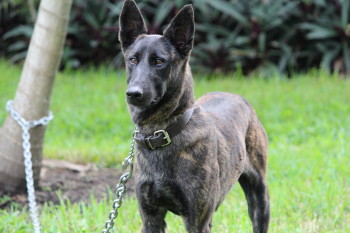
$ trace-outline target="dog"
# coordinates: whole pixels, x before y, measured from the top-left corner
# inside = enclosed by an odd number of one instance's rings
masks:
[[[164,219],[168,210],[181,216],[189,233],[207,233],[211,232],[213,214],[222,202],[234,183],[239,182],[246,196],[249,215],[252,222],[254,233],[264,233],[268,231],[270,213],[269,208],[269,196],[266,178],[268,141],[266,133],[254,110],[248,102],[239,95],[217,92],[207,94],[195,101],[193,90],[193,80],[189,64],[194,35],[194,14],[192,5],[185,5],[173,19],[162,35],[147,35],[147,29],[142,15],[134,0],[126,0],[121,12],[119,22],[119,37],[126,64],[127,87],[126,97],[131,118],[137,128],[133,136],[136,142],[136,153],[138,174],[136,178],[136,193],[143,224],[142,233],[165,233],[166,224]]]

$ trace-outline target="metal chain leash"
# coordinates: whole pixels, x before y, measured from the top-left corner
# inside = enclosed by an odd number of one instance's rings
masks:
[[[40,233],[41,228],[38,216],[36,200],[35,199],[35,193],[33,176],[32,163],[32,155],[30,150],[31,148],[30,139],[30,135],[29,131],[30,129],[40,125],[47,125],[49,121],[53,120],[53,116],[52,112],[49,112],[49,115],[40,119],[40,120],[27,121],[18,113],[13,109],[12,100],[9,100],[6,105],[6,109],[10,114],[15,121],[19,124],[22,129],[23,149],[24,163],[25,167],[26,183],[28,195],[28,200],[29,206],[30,216],[32,220],[35,233]]]
[[[41,233],[41,228],[37,211],[37,206],[35,198],[35,193],[33,176],[32,163],[32,155],[30,149],[31,148],[29,131],[30,129],[40,125],[47,125],[49,121],[53,120],[53,115],[50,111],[48,116],[44,117],[39,120],[27,121],[18,113],[14,110],[12,105],[13,101],[11,100],[7,102],[6,109],[10,114],[15,121],[19,124],[23,131],[22,135],[23,143],[23,152],[25,169],[28,198],[30,214],[32,220],[35,233]],[[105,228],[101,233],[109,233],[114,225],[114,221],[118,215],[118,210],[122,204],[122,200],[126,193],[126,184],[132,176],[133,170],[133,165],[135,141],[133,137],[128,157],[123,160],[122,167],[124,171],[129,167],[129,171],[125,173],[120,177],[119,182],[116,187],[116,198],[113,202],[112,209],[109,214],[109,219],[105,223]]]
[[[116,187],[116,198],[113,202],[112,209],[109,214],[109,218],[110,219],[105,222],[105,229],[101,232],[104,233],[109,233],[111,228],[112,229],[114,225],[114,221],[118,215],[118,210],[121,206],[122,204],[122,200],[127,191],[126,186],[127,181],[132,177],[133,170],[134,148],[135,142],[134,137],[133,137],[128,157],[123,160],[122,166],[123,170],[126,170],[130,165],[130,167],[129,171],[125,173],[120,177],[119,182]]]

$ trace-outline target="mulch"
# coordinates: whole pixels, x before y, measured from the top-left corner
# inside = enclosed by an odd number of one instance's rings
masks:
[[[122,173],[121,170],[110,168],[105,168],[97,169],[95,165],[92,168],[85,171],[78,171],[63,167],[43,167],[41,173],[41,178],[39,187],[36,188],[36,200],[39,206],[46,203],[60,204],[60,198],[62,202],[68,200],[72,203],[83,202],[88,202],[93,194],[96,200],[100,200],[107,197],[110,189],[113,193]],[[6,193],[0,189],[0,209],[6,209],[10,208],[11,204],[16,203],[21,204],[18,206],[23,206],[27,205],[27,193]],[[134,181],[133,178],[127,183],[128,195],[134,195]]]

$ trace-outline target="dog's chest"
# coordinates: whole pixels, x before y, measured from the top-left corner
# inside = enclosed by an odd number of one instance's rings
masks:
[[[186,203],[181,186],[178,182],[172,180],[162,179],[156,178],[158,179],[151,179],[147,180],[139,181],[137,190],[138,188],[139,195],[143,203],[147,205],[153,206],[157,206],[165,208],[171,211],[176,214],[180,215],[183,214],[186,207]]]
[[[179,178],[175,161],[169,161],[169,158],[165,160],[161,159],[161,157],[149,159],[144,158],[143,155],[138,155],[138,174],[136,178],[137,180],[137,190],[139,198],[141,198],[143,203],[147,203],[151,206],[161,206],[171,211],[176,214],[182,214],[186,208],[186,202],[184,192],[184,188],[185,184],[182,184]]]

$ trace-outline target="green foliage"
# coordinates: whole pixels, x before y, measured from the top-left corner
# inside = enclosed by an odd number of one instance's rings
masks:
[[[290,79],[280,78],[276,75],[269,79],[257,75],[245,79],[240,73],[228,75],[209,75],[195,80],[195,93],[197,98],[207,92],[214,91],[235,92],[245,97],[254,107],[268,134],[269,140],[269,153],[268,180],[271,199],[271,233],[289,232],[294,233],[341,233],[350,232],[350,181],[349,177],[350,151],[350,104],[350,80],[345,80],[323,71],[313,70],[306,74],[301,74]],[[118,166],[122,160],[127,155],[133,128],[124,100],[125,91],[125,72],[112,73],[101,68],[97,70],[79,71],[66,71],[58,75],[53,93],[51,109],[56,116],[48,126],[45,139],[44,157],[58,158],[78,162],[95,162],[100,166]],[[42,207],[40,217],[44,232],[77,232],[100,232],[111,208],[112,202],[111,198],[98,202],[93,197],[90,203],[78,204],[62,203],[56,206],[47,204]],[[213,223],[213,232],[237,232],[242,233],[251,232],[251,226],[243,193],[237,184],[214,216]],[[0,210],[0,232],[9,233],[20,233],[33,232],[28,212],[15,205],[10,210]],[[20,69],[0,60],[1,79],[0,86],[0,126],[6,116],[5,107],[6,101],[12,97],[20,74]],[[125,199],[116,223],[118,232],[140,232],[142,227],[135,197]],[[185,232],[180,218],[171,214],[167,214],[168,232]]]
[[[161,34],[170,20],[184,4],[193,3],[196,10],[196,30],[195,45],[191,62],[194,70],[203,72],[214,71],[226,72],[241,69],[245,74],[255,69],[267,69],[273,65],[281,73],[289,73],[304,70],[313,67],[321,67],[326,70],[350,74],[350,58],[349,45],[350,41],[349,18],[350,9],[349,0],[336,0],[332,1],[320,0],[253,0],[249,1],[239,0],[163,0],[139,0],[138,4],[147,22],[151,34]],[[117,38],[117,34],[119,29],[118,20],[123,1],[119,0],[96,0],[92,1],[74,0],[71,15],[67,39],[63,58],[62,67],[76,68],[91,64],[97,65],[104,64],[110,64],[118,67],[123,66],[123,58]],[[33,30],[33,21],[27,9],[27,1],[21,0],[16,1],[7,0],[0,2],[0,37],[1,41],[0,52],[3,56],[11,57],[12,62],[19,61],[25,57],[30,37]]]
[[[123,1],[113,1],[103,0],[96,1],[74,0],[71,13],[67,39],[63,59],[63,64],[68,67],[75,68],[88,64],[98,65],[114,59],[119,62],[123,61],[120,51],[119,44],[117,39],[119,14]]]
[[[23,1],[23,2],[20,6],[19,1],[6,0],[0,1],[0,56],[12,57],[10,59],[14,62],[25,58],[26,52],[33,29],[32,24],[33,20],[30,16],[27,3]]]
[[[350,53],[349,49],[350,43],[350,28],[349,19],[350,11],[349,0],[333,1],[332,4],[323,0],[320,0],[309,3],[305,0],[301,5],[302,12],[305,19],[305,22],[300,23],[300,29],[305,33],[305,37],[309,40],[312,45],[308,47],[305,53],[308,63],[320,63],[322,68],[326,70],[330,69],[350,74]]]

